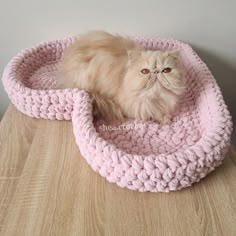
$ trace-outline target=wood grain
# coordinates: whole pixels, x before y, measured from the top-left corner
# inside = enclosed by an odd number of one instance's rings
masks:
[[[227,236],[236,235],[236,164],[234,152],[230,151],[223,164],[211,174],[191,187],[177,192],[169,193],[140,193],[121,188],[107,182],[99,175],[92,170],[81,156],[73,136],[71,122],[61,121],[53,121],[33,119],[17,111],[11,104],[0,124],[0,236],[41,236],[54,235],[58,236],[83,235],[93,236],[102,235],[112,236],[121,235],[162,235],[185,236],[212,235]]]

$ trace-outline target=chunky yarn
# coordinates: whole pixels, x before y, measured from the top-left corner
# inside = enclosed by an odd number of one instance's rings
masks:
[[[232,130],[232,124],[231,117],[223,99],[221,92],[215,80],[207,67],[189,45],[173,39],[149,38],[135,38],[139,43],[149,50],[160,50],[181,49],[181,60],[187,80],[188,89],[185,97],[182,102],[180,110],[168,125],[160,125],[154,122],[146,122],[130,120],[124,124],[115,123],[111,124],[93,120],[91,100],[87,92],[77,89],[54,90],[55,74],[64,49],[73,42],[73,38],[44,42],[33,48],[25,49],[10,61],[3,73],[3,83],[9,97],[18,110],[32,117],[56,120],[72,120],[74,134],[81,153],[91,167],[110,182],[115,183],[120,186],[139,191],[166,192],[178,190],[200,180],[222,163],[224,157],[230,144],[230,137]]]

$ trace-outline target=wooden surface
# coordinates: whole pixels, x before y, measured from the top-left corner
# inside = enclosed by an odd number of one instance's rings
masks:
[[[236,235],[236,167],[235,155],[230,152],[223,164],[203,180],[189,188],[174,193],[141,193],[128,190],[109,183],[103,178],[92,170],[81,156],[73,136],[71,122],[64,122],[33,119],[17,111],[11,104],[0,124],[0,236],[35,236],[40,235],[44,236],[51,235],[61,236],[80,235],[96,236],[101,235],[129,235],[142,236],[155,235],[192,236],[205,235],[210,236],[223,235],[230,236]]]

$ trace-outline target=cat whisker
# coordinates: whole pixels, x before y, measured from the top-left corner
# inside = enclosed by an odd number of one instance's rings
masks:
[[[170,83],[166,84],[161,81],[160,79],[159,82],[164,88],[169,89],[170,89]]]
[[[164,79],[167,81],[169,86],[173,88],[177,88],[178,89],[179,88],[186,89],[186,86],[175,86],[171,83],[170,83],[168,79],[163,75]]]
[[[164,76],[163,77],[164,81],[169,85],[170,85],[170,83],[168,79]]]
[[[167,78],[166,78],[164,74],[163,77],[167,83],[169,87],[171,84]]]

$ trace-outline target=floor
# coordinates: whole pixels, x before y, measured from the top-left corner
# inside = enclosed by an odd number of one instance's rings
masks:
[[[177,192],[167,193],[141,193],[124,189],[109,183],[103,178],[92,170],[81,156],[73,136],[71,122],[61,121],[53,121],[33,119],[17,111],[11,104],[0,124],[0,236],[21,236],[54,235],[58,236],[83,235],[95,236],[100,235],[141,235],[146,236],[150,235],[173,236],[223,235],[230,236],[236,235],[236,156],[231,149],[223,164],[207,177],[190,187]]]

